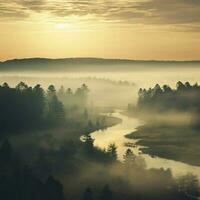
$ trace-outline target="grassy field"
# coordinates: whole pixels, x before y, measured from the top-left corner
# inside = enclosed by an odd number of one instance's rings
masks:
[[[184,162],[189,164],[196,165],[200,166],[200,131],[196,129],[192,128],[188,126],[170,126],[158,125],[149,124],[139,127],[137,131],[126,136],[129,138],[140,139],[136,144],[147,147],[149,148],[141,148],[142,152],[152,155]]]

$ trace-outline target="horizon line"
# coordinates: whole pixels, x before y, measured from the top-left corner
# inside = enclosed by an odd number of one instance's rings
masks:
[[[136,61],[143,62],[141,61],[146,62],[200,62],[200,59],[190,60],[182,60],[166,59],[161,60],[159,59],[138,59],[122,58],[113,58],[97,57],[60,57],[56,58],[46,57],[23,57],[19,58],[13,58],[4,60],[0,59],[0,62],[3,63],[10,61],[18,60],[18,61],[22,60],[39,59],[56,60],[73,59],[93,59],[110,60],[114,60],[112,61],[117,60],[121,61],[138,62]]]

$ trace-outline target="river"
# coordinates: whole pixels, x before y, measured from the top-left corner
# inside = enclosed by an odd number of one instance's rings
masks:
[[[132,147],[128,147],[124,144],[130,143],[134,144],[138,141],[137,140],[125,138],[127,137],[124,136],[132,132],[136,131],[138,126],[142,125],[142,122],[137,119],[138,118],[129,117],[120,113],[120,112],[116,111],[116,112],[108,114],[121,119],[122,121],[121,123],[116,125],[112,127],[110,127],[105,130],[101,130],[91,133],[91,136],[94,140],[95,138],[94,145],[102,149],[106,149],[110,143],[114,143],[117,147],[118,160],[123,161],[123,156],[127,148],[131,148],[134,153],[141,156],[145,159],[146,163],[147,169],[152,168],[156,168],[171,169],[172,175],[176,177],[179,176],[184,175],[188,173],[193,173],[193,174],[198,176],[199,180],[200,178],[200,167],[191,165],[176,161],[168,159],[164,159],[159,157],[153,157],[147,154],[142,154],[140,150],[140,146],[132,145]]]

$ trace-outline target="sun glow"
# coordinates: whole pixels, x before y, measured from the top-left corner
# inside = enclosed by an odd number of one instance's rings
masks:
[[[61,30],[67,29],[66,28],[66,24],[60,23],[56,25],[55,28]]]

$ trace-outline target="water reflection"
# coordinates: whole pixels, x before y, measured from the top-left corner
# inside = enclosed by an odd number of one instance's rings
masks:
[[[183,175],[187,173],[192,173],[196,175],[200,178],[200,167],[190,165],[172,160],[159,158],[160,157],[152,157],[146,154],[141,154],[140,150],[140,146],[133,145],[136,143],[136,140],[129,139],[124,137],[127,134],[133,132],[137,129],[138,126],[142,124],[142,122],[135,118],[131,118],[120,113],[120,112],[116,112],[112,114],[115,118],[116,117],[123,119],[121,123],[117,125],[101,131],[96,131],[91,134],[92,138],[96,139],[95,140],[94,145],[99,147],[103,149],[106,149],[110,143],[115,143],[117,147],[118,159],[123,162],[123,156],[127,148],[131,148],[125,145],[125,144],[130,143],[132,143],[132,150],[136,155],[140,155],[141,156],[145,159],[147,166],[147,168],[162,168],[166,169],[170,168],[172,170],[172,174],[175,176],[179,176]]]

